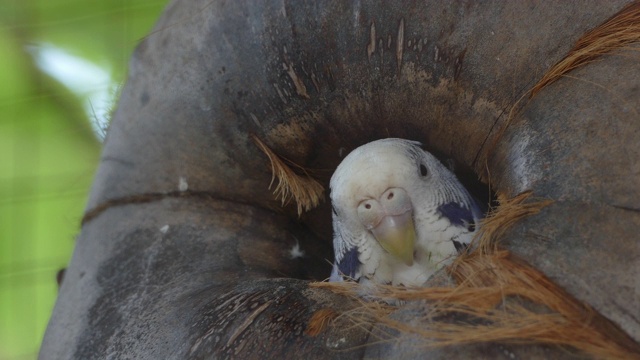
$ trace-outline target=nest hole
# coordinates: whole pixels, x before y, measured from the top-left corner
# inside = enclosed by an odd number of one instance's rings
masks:
[[[297,216],[291,216],[291,231],[300,247],[305,252],[305,256],[298,259],[298,268],[289,276],[297,279],[319,281],[325,280],[330,276],[333,259],[333,248],[332,209],[327,195],[326,200],[315,207]],[[480,176],[469,167],[446,154],[432,149],[425,148],[443,163],[448,169],[452,171],[463,185],[480,204],[485,215],[491,209],[498,205],[496,193],[490,186],[480,180]],[[328,179],[322,179],[321,184],[328,190]],[[301,176],[305,176],[304,172],[296,171]],[[295,208],[297,204],[293,203],[288,207]]]

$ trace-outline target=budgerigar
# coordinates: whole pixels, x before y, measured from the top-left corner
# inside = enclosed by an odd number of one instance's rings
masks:
[[[483,215],[476,201],[449,170],[432,155],[422,149],[420,143],[403,139],[391,138],[371,142],[356,149],[346,156],[337,168],[330,181],[333,212],[334,245],[335,259],[330,281],[342,281],[344,276],[363,282],[370,281],[377,283],[411,286],[421,286],[438,269],[447,264],[470,243],[477,229],[477,222]]]

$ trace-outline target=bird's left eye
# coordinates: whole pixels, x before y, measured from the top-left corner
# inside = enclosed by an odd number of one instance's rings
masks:
[[[420,172],[421,176],[425,177],[426,175],[427,177],[428,171],[426,165],[422,164],[420,164]]]

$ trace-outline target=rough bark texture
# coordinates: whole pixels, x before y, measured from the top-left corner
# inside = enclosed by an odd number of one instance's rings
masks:
[[[512,105],[552,65],[561,59],[584,32],[598,25],[622,7],[626,1],[548,2],[341,1],[303,2],[175,0],[167,8],[154,31],[138,46],[107,140],[88,206],[88,213],[40,352],[41,359],[96,358],[291,358],[335,358],[431,356],[435,358],[558,357],[568,353],[554,348],[489,344],[429,350],[410,345],[417,340],[407,335],[398,342],[361,346],[372,340],[365,329],[343,327],[313,337],[304,332],[313,313],[324,308],[346,310],[354,305],[337,295],[307,287],[305,280],[328,277],[331,256],[330,210],[326,203],[298,219],[294,206],[281,207],[268,188],[271,176],[268,160],[249,138],[254,133],[275,152],[303,166],[326,185],[340,158],[362,143],[387,136],[421,140],[430,151],[456,161],[458,172],[468,185],[476,184],[474,172],[490,180],[494,190],[510,196],[526,190],[557,201],[540,215],[518,224],[511,232],[506,245],[580,299],[588,303],[640,342],[639,228],[640,116],[640,66],[636,54],[617,51],[549,86],[529,102],[495,143]],[[292,260],[291,250],[298,243],[306,255]],[[399,317],[410,315],[410,308],[399,311]]]

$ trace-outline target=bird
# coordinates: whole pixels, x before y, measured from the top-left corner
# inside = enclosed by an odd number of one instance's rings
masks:
[[[364,283],[373,283],[420,287],[439,269],[452,262],[457,255],[468,247],[479,228],[479,221],[483,216],[482,206],[459,181],[454,174],[429,152],[423,150],[420,142],[397,138],[387,138],[370,142],[355,149],[347,155],[337,167],[330,181],[330,194],[332,209],[333,239],[335,258],[329,282],[337,282],[349,279]]]

